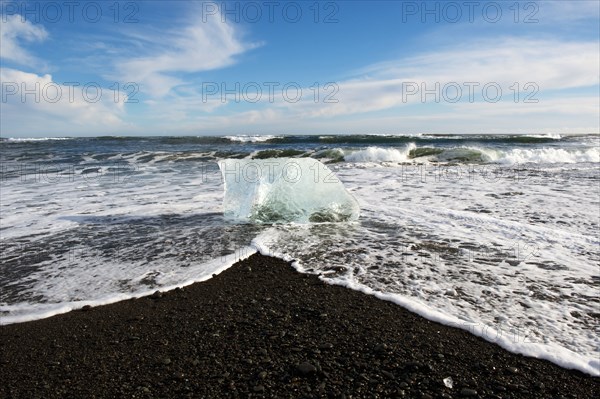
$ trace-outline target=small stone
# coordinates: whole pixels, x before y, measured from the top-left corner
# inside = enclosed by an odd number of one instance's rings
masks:
[[[258,376],[259,379],[265,379],[267,376],[267,372],[263,371],[259,373]]]
[[[195,359],[192,361],[192,365],[194,366],[198,366],[200,363],[201,362],[197,359]]]
[[[480,362],[476,362],[472,364],[471,368],[475,370],[482,370],[486,368],[484,364]]]
[[[408,388],[409,386],[410,385],[406,382],[402,382],[399,384],[400,388]]]
[[[394,379],[395,378],[393,374],[390,372],[384,370],[380,372],[382,373],[381,374],[390,379]]]
[[[163,358],[161,362],[165,365],[167,365],[171,364],[171,359],[167,358]]]
[[[414,362],[410,362],[405,365],[408,366],[410,368],[417,370],[422,367],[423,367],[423,364],[420,362],[416,361]]]
[[[149,388],[147,387],[142,387],[141,391],[145,393],[149,393],[151,392]]]
[[[510,383],[508,385],[507,383],[507,388],[512,391],[518,391],[520,390],[520,386],[518,384]]]
[[[464,397],[473,397],[477,396],[477,391],[473,389],[468,388],[464,388],[460,390],[460,395]]]
[[[164,295],[159,291],[158,290],[154,292],[151,296],[152,299],[158,299],[162,297]]]
[[[89,305],[86,305],[82,307],[81,310],[84,311],[88,311],[92,309],[93,308]]]
[[[309,375],[314,373],[317,371],[316,367],[308,362],[303,362],[296,366],[296,370],[299,374],[304,375]]]
[[[514,367],[508,367],[508,371],[513,374],[518,374],[519,372],[518,368]]]
[[[254,393],[255,392],[264,392],[265,388],[263,385],[258,385],[253,388]]]
[[[382,343],[381,343],[377,345],[374,350],[377,353],[385,353],[383,352],[387,351],[388,347],[386,344]]]
[[[173,378],[177,380],[183,380],[185,376],[184,375],[182,372],[176,372],[173,374]]]
[[[443,381],[444,385],[448,388],[453,388],[453,383],[454,385],[453,379],[451,377],[447,377],[443,379]]]

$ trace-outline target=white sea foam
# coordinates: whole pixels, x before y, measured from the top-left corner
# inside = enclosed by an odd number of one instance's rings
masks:
[[[571,163],[600,162],[600,148],[591,148],[584,150],[570,150],[559,148],[538,148],[534,149],[513,149],[506,151],[497,151],[495,155],[490,156],[491,160],[500,163],[506,164],[529,163],[537,163],[541,164],[550,163]]]
[[[73,138],[67,137],[42,137],[38,138],[7,138],[7,141],[16,142],[26,142],[45,141],[55,141],[70,140]]]
[[[232,254],[216,258],[185,269],[177,265],[151,264],[144,263],[135,265],[129,264],[125,267],[117,262],[111,263],[102,258],[93,263],[92,258],[87,258],[85,264],[72,264],[70,269],[61,272],[60,277],[53,273],[42,276],[31,275],[31,279],[39,279],[31,290],[45,295],[48,303],[21,303],[14,305],[0,305],[0,314],[5,313],[9,315],[0,317],[0,325],[30,321],[53,316],[88,306],[101,306],[133,298],[138,298],[150,295],[158,290],[167,291],[204,281],[227,269],[237,262],[251,256],[256,250],[250,247],[242,247]],[[150,276],[155,284],[150,290],[146,284],[138,283]],[[123,292],[123,281],[131,282],[131,291]],[[78,293],[81,299],[73,300],[73,293]],[[164,259],[159,263],[165,263]]]
[[[559,140],[563,138],[563,136],[559,134],[551,133],[548,133],[544,134],[539,134],[525,135],[525,137],[542,138],[547,138],[557,140]]]
[[[265,135],[239,135],[235,136],[226,136],[224,137],[232,141],[245,143],[250,142],[265,142],[269,140],[277,138],[281,138],[283,136]]]
[[[474,163],[493,163],[509,165],[528,163],[547,164],[600,163],[600,148],[594,147],[585,149],[543,148],[534,148],[530,149],[516,148],[506,150],[502,149],[466,146],[443,148],[433,148],[441,152],[437,154],[415,158],[410,157],[411,151],[418,149],[416,145],[412,143],[403,148],[393,148],[371,147],[346,154],[344,158],[347,162],[376,164],[384,162],[408,163],[427,163],[431,161],[439,162],[458,161],[465,164]]]
[[[414,144],[410,144],[401,149],[393,148],[369,147],[363,150],[359,150],[351,153],[344,156],[345,161],[350,162],[405,162],[409,161],[409,152],[416,147]]]

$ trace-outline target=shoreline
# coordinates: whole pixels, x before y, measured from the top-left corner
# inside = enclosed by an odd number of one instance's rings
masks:
[[[595,397],[600,391],[600,378],[560,367],[550,362],[511,353],[466,331],[429,321],[393,303],[346,288],[324,283],[317,276],[298,273],[288,262],[255,253],[208,280],[160,294],[67,313],[40,320],[0,326],[0,371],[4,380],[0,387],[0,397],[183,397],[418,397],[500,397],[504,398]]]

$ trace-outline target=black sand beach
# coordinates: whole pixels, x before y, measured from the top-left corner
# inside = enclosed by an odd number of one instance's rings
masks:
[[[38,321],[0,327],[0,398],[49,398],[136,397],[140,398],[219,397],[377,397],[438,398],[465,397],[500,398],[591,398],[600,394],[600,380],[575,371],[563,369],[549,362],[515,355],[464,331],[430,322],[395,305],[345,288],[327,285],[314,276],[298,274],[289,264],[277,259],[254,255],[208,281],[163,294],[70,313]],[[452,377],[453,387],[447,388],[442,380]]]

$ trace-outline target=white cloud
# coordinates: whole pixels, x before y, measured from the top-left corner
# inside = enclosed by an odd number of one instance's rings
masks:
[[[2,134],[8,136],[29,135],[38,133],[44,135],[57,134],[61,135],[76,134],[107,134],[107,132],[117,132],[121,129],[131,127],[123,121],[124,111],[124,104],[127,98],[125,93],[106,89],[97,90],[92,88],[86,91],[82,86],[67,86],[54,82],[51,75],[39,75],[8,68],[0,68],[2,107]]]
[[[555,40],[528,40],[520,38],[499,39],[467,42],[455,47],[389,63],[378,64],[370,67],[364,71],[380,77],[410,78],[416,80],[446,82],[456,81],[495,82],[502,84],[511,84],[516,81],[531,81],[546,89],[558,89],[591,86],[598,83],[600,79],[599,75],[600,65],[598,50],[598,42],[571,42]]]
[[[308,117],[346,115],[384,110],[408,104],[435,101],[434,95],[423,96],[423,87],[429,90],[435,89],[438,82],[440,93],[445,85],[457,84],[462,90],[461,100],[469,99],[469,85],[473,86],[473,93],[480,99],[485,84],[498,84],[502,90],[502,99],[511,100],[518,83],[522,98],[535,87],[539,88],[538,100],[544,92],[594,86],[600,84],[600,62],[597,43],[530,40],[508,38],[503,40],[472,42],[459,46],[395,61],[377,64],[365,68],[360,77],[339,82],[338,104],[322,104],[306,101],[296,104],[279,104],[291,109],[302,109],[303,115]],[[418,93],[403,96],[403,91],[411,85],[418,87]],[[529,90],[524,90],[526,83],[533,83]],[[444,104],[444,97],[441,93],[439,102]]]
[[[21,42],[39,42],[43,41],[47,38],[48,34],[44,27],[39,25],[35,25],[28,21],[22,19],[20,15],[4,15],[0,20],[0,58],[18,63],[18,64],[30,66],[42,63],[39,59],[31,54],[21,46]]]
[[[244,43],[240,40],[238,31],[230,24],[222,22],[218,14],[205,19],[197,18],[181,28],[151,33],[145,32],[130,33],[130,39],[137,44],[131,52],[139,52],[133,55],[129,53],[126,58],[117,62],[116,73],[121,81],[129,81],[138,83],[143,91],[154,97],[162,97],[168,94],[174,87],[186,83],[177,75],[181,73],[192,73],[217,69],[232,65],[235,61],[235,56],[255,47],[258,45]],[[143,48],[149,49],[143,53],[139,53]],[[190,14],[201,15],[191,11]]]

